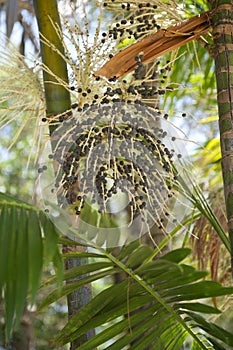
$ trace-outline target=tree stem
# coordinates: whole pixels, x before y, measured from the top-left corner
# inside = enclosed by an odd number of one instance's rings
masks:
[[[64,50],[61,38],[61,24],[56,0],[34,0],[34,6],[40,33],[40,40],[42,63],[44,64],[43,75],[45,93],[46,109],[46,114],[48,119],[57,114],[61,114],[70,109],[71,103],[70,94],[67,88],[69,83],[67,68],[64,58]],[[68,312],[68,318],[72,317],[78,310],[89,302],[91,298],[91,286],[85,286],[67,296]],[[69,269],[85,263],[85,259],[66,259],[64,268]],[[88,333],[78,341],[74,340],[70,345],[70,349],[73,350],[77,348],[93,335]],[[79,251],[78,247],[63,246],[63,252],[66,253],[70,252]],[[51,122],[49,126],[50,134],[54,131],[55,127]],[[69,280],[67,283],[73,282],[75,280]],[[81,251],[87,248],[81,247]]]
[[[232,0],[218,0],[216,1],[211,1],[213,9],[215,10],[212,20],[214,43],[213,52],[215,61],[217,88],[217,96],[219,116],[219,124],[222,158],[222,167],[224,187],[226,207],[230,242],[231,246],[231,265],[233,268],[233,43],[233,5]]]

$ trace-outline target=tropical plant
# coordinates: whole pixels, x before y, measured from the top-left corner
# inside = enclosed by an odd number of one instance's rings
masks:
[[[200,299],[232,293],[232,288],[223,288],[218,283],[211,281],[200,281],[207,273],[198,271],[189,265],[180,263],[191,253],[189,249],[183,248],[170,252],[155,261],[153,249],[136,241],[122,248],[116,258],[110,253],[96,247],[95,253],[89,253],[90,258],[96,257],[98,262],[88,264],[65,273],[65,278],[78,275],[83,276],[80,280],[62,288],[61,295],[65,295],[75,289],[85,284],[103,277],[125,272],[125,279],[104,290],[97,295],[72,318],[57,336],[56,341],[61,344],[69,342],[80,337],[88,331],[107,323],[107,327],[86,343],[80,345],[80,349],[89,349],[102,345],[106,348],[113,349],[122,349],[130,344],[132,348],[144,349],[151,346],[157,349],[179,349],[189,336],[193,349],[221,348],[221,341],[229,346],[233,345],[232,334],[222,330],[217,331],[218,327],[205,319],[200,313],[206,314],[219,313],[216,308],[198,301]],[[40,307],[45,307],[58,298],[56,289],[49,294]],[[53,278],[49,283],[55,283]]]
[[[20,319],[24,310],[27,296],[30,292],[30,304],[33,305],[40,283],[42,270],[43,266],[53,262],[58,274],[57,275],[61,284],[63,267],[62,260],[57,243],[59,235],[54,226],[46,216],[44,212],[36,207],[5,194],[0,193],[0,203],[1,213],[0,217],[1,235],[1,274],[0,283],[2,294],[4,291],[5,313],[6,311],[5,333],[7,338],[9,338],[14,324],[19,325]]]
[[[89,43],[89,31],[85,3],[83,9],[84,24],[64,22],[65,30],[63,34],[55,0],[44,2],[34,1],[40,32],[46,116],[44,104],[39,102],[33,112],[40,110],[39,121],[48,126],[47,141],[50,137],[51,151],[38,169],[40,178],[55,176],[45,188],[49,198],[43,197],[49,217],[39,209],[3,194],[0,199],[1,254],[2,270],[0,287],[4,293],[6,320],[6,338],[9,339],[13,326],[18,325],[29,292],[31,304],[39,287],[39,281],[44,258],[47,263],[52,260],[61,276],[61,256],[58,250],[58,243],[63,245],[63,258],[67,262],[63,280],[68,283],[57,286],[57,277],[53,277],[42,283],[42,288],[49,288],[49,293],[38,308],[43,309],[63,296],[68,296],[69,319],[66,325],[55,338],[58,345],[70,343],[72,348],[93,349],[98,346],[111,349],[180,349],[184,346],[193,349],[229,349],[233,347],[233,335],[208,319],[206,315],[219,314],[220,310],[216,306],[216,297],[232,294],[232,288],[226,288],[214,281],[202,280],[207,274],[194,268],[189,260],[190,250],[186,248],[175,249],[161,257],[160,250],[181,230],[187,230],[187,236],[192,223],[202,215],[209,221],[229,253],[231,245],[222,226],[200,188],[195,182],[186,162],[181,160],[181,153],[164,144],[168,137],[176,144],[177,138],[169,127],[167,112],[144,106],[145,100],[154,99],[173,90],[165,81],[165,71],[171,71],[171,63],[162,59],[162,69],[157,61],[145,69],[144,58],[151,60],[169,49],[161,47],[158,53],[147,56],[141,50],[148,41],[147,37],[157,28],[157,34],[151,36],[166,46],[170,38],[174,48],[198,37],[210,28],[210,20],[218,25],[213,30],[224,30],[224,26],[218,22],[221,11],[228,16],[233,5],[213,4],[213,12],[204,13],[176,26],[173,21],[186,16],[174,1],[147,3],[135,1],[127,4],[112,1],[101,3],[94,11],[102,12],[108,10],[116,14],[112,26],[103,32],[99,19],[92,44]],[[108,198],[115,197],[117,184],[124,178],[130,181],[134,188],[128,187],[126,193],[131,198],[128,227],[139,213],[146,224],[154,247],[143,244],[140,235],[128,243],[126,238],[117,252],[114,248],[119,244],[119,218],[106,210]],[[121,275],[118,281],[91,298],[89,286],[92,282]],[[166,228],[161,213],[173,224],[171,230],[157,246],[150,233],[151,222],[166,234]],[[192,208],[184,218],[175,218],[174,199]],[[130,55],[129,69],[122,64],[120,73],[112,73],[111,68],[117,69],[116,60],[123,57],[126,51]],[[4,91],[2,101],[5,105],[4,119],[15,91]],[[24,100],[12,106],[17,113],[27,119]],[[173,26],[166,30],[160,29],[162,9]],[[133,56],[128,46],[115,56],[119,48],[119,42],[124,47],[132,39],[135,43]],[[86,181],[89,167],[94,171],[90,185]],[[91,191],[92,199],[98,206],[91,206],[85,197]],[[134,73],[117,81],[116,77],[134,69]],[[110,81],[97,77],[102,72],[107,72]],[[198,300],[212,298],[214,306],[204,303]],[[103,143],[108,147],[95,153],[95,148]],[[231,200],[227,200],[228,215],[231,219]],[[51,203],[51,192],[60,205]],[[101,69],[108,53],[111,60]],[[98,196],[93,196],[94,177]],[[152,221],[147,221],[151,207],[153,211]],[[132,162],[130,144],[137,161]],[[187,27],[186,38],[179,32]],[[224,35],[227,54],[230,49],[226,47],[229,38]],[[225,181],[228,187],[232,179],[229,175]],[[224,37],[215,35],[216,43]],[[224,101],[224,107],[229,108],[229,101]],[[112,144],[125,146],[121,147],[113,149]],[[72,73],[68,78],[67,64]],[[106,186],[110,178],[114,185]],[[18,264],[15,270],[15,250]],[[39,86],[37,77],[33,86]],[[17,68],[21,72],[23,67],[19,64]],[[79,220],[78,231],[76,223],[78,216]],[[224,113],[223,121],[229,116]],[[58,238],[57,226],[61,232]],[[39,256],[34,259],[35,250]],[[173,70],[177,60],[173,60]],[[128,145],[129,153],[124,153]],[[21,265],[21,252],[24,258]],[[70,41],[64,40],[67,35]]]

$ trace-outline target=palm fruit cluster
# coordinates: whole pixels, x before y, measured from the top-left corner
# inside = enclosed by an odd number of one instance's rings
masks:
[[[54,151],[49,156],[56,168],[55,181],[50,190],[58,196],[60,207],[71,210],[79,218],[86,204],[92,207],[101,214],[111,213],[112,200],[120,193],[124,196],[131,223],[138,216],[149,228],[156,223],[163,230],[164,218],[171,214],[168,208],[169,200],[174,196],[177,178],[177,172],[174,162],[182,156],[176,152],[176,134],[167,121],[168,114],[159,110],[158,105],[154,108],[150,108],[150,100],[159,101],[158,97],[172,90],[171,86],[165,86],[167,74],[170,70],[170,61],[163,62],[163,66],[159,69],[159,60],[149,67],[143,63],[143,52],[135,57],[137,68],[131,76],[118,81],[113,78],[106,81],[100,77],[92,78],[90,85],[74,82],[70,89],[72,94],[77,97],[77,102],[72,103],[71,110],[57,117],[57,127],[53,136]],[[103,4],[103,7],[120,6],[125,15],[111,27],[108,32],[102,33],[101,46],[107,45],[109,41],[132,36],[136,39],[146,34],[151,30],[160,29],[153,16],[156,5],[136,2],[124,3],[110,1]],[[38,172],[42,172],[46,170],[44,165]],[[171,220],[176,221],[173,216]]]
[[[182,156],[176,154],[174,148],[170,149],[166,145],[169,139],[169,145],[176,140],[175,136],[168,135],[167,131],[161,127],[161,120],[165,117],[157,111],[147,107],[138,101],[133,103],[129,101],[99,104],[93,104],[80,111],[74,111],[72,117],[65,120],[55,133],[59,135],[53,155],[53,160],[57,165],[56,181],[53,190],[59,193],[60,204],[64,208],[71,207],[76,215],[80,215],[85,202],[96,207],[99,213],[109,212],[110,199],[120,192],[126,194],[127,204],[130,208],[131,220],[140,215],[142,220],[149,225],[153,222],[157,222],[166,205],[167,200],[174,195],[173,185],[176,181],[176,174],[173,167],[173,159]]]

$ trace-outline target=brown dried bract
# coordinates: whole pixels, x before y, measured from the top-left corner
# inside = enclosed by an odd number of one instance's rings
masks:
[[[197,38],[209,30],[211,24],[210,21],[210,12],[205,12],[200,15],[191,18],[178,25],[172,26],[166,29],[160,29],[155,33],[136,43],[129,46],[118,53],[113,57],[101,68],[93,75],[98,76],[102,76],[108,78],[119,78],[133,71],[138,65],[134,58],[142,52],[144,56],[142,63],[147,63],[164,54],[176,49],[185,44]]]

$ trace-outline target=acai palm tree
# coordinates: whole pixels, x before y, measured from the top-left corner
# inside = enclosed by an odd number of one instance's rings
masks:
[[[0,197],[1,213],[0,258],[2,263],[0,283],[5,305],[5,341],[9,341],[13,328],[18,326],[26,304],[33,304],[39,287],[43,262],[53,262],[58,274],[41,283],[41,289],[49,287],[49,291],[37,307],[38,312],[67,295],[68,315],[66,324],[55,336],[56,347],[69,344],[71,349],[184,349],[232,349],[233,337],[231,332],[214,323],[210,316],[220,314],[216,298],[230,295],[233,289],[207,278],[208,273],[194,269],[190,256],[191,251],[184,243],[164,254],[163,249],[181,230],[187,236],[198,218],[203,217],[208,221],[229,256],[232,250],[231,132],[232,101],[231,86],[232,15],[233,7],[230,0],[206,3],[188,1],[186,10],[183,2],[137,1],[128,2],[108,1],[97,3],[70,4],[72,9],[67,20],[65,11],[59,14],[57,0],[34,0],[34,8],[40,34],[41,63],[37,63],[43,72],[42,83],[36,69],[28,68],[23,56],[16,54],[15,72],[24,72],[31,85],[22,77],[22,86],[27,86],[27,96],[19,93],[5,82],[4,89],[0,89],[3,125],[9,123],[8,112],[12,109],[17,117],[32,120],[31,112],[37,121],[36,127],[45,129],[45,155],[40,155],[36,190],[42,198],[40,208],[4,194]],[[183,153],[186,140],[179,135],[180,130],[170,122],[168,111],[160,107],[162,96],[172,93],[179,98],[181,91],[173,91],[172,82],[166,83],[167,76],[178,69],[184,69],[173,51],[193,41],[200,42],[200,49],[206,61],[215,63],[224,187],[230,240],[193,175]],[[94,281],[112,281],[93,295],[91,287]],[[38,97],[29,109],[25,103],[31,99],[30,88]],[[151,230],[155,225],[162,238],[158,242]],[[201,13],[192,13],[195,4]],[[62,258],[65,262],[65,271],[62,275]],[[91,21],[87,10],[96,20]],[[181,118],[187,114],[181,111]]]

